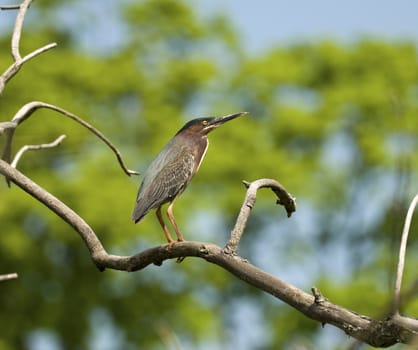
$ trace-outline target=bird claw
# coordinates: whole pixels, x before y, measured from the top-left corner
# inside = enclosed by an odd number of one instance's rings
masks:
[[[168,241],[167,250],[171,249],[176,243],[180,242],[184,242],[184,239],[178,239],[175,241],[176,240],[172,240]]]
[[[169,251],[175,244],[179,242],[183,242],[185,240],[184,239],[180,239],[180,238],[176,241],[173,240],[167,243],[169,244],[167,245],[166,250]],[[176,261],[176,263],[180,263],[187,257],[178,257]]]
[[[177,241],[171,240],[173,241],[169,241],[166,247],[166,249],[167,251],[171,249]]]

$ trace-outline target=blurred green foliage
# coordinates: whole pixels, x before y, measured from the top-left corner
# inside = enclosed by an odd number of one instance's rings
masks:
[[[224,114],[245,110],[252,115],[237,120],[210,135],[211,145],[198,175],[176,205],[176,216],[187,240],[207,240],[224,245],[245,192],[239,181],[268,177],[279,180],[297,198],[299,210],[290,220],[274,205],[272,193],[260,193],[239,253],[263,268],[307,290],[315,283],[329,300],[371,316],[383,317],[389,304],[400,231],[408,203],[417,188],[418,72],[417,49],[412,43],[368,40],[344,46],[329,42],[273,48],[256,56],[248,55],[224,16],[200,17],[188,2],[170,0],[156,1],[148,0],[116,7],[125,32],[117,49],[101,54],[79,49],[81,31],[63,29],[55,18],[64,2],[34,4],[22,37],[22,53],[56,40],[59,47],[30,61],[8,85],[0,99],[2,121],[10,120],[22,104],[35,100],[51,103],[73,112],[99,128],[119,147],[130,168],[142,171],[175,132],[191,117]],[[225,272],[200,260],[188,258],[180,266],[170,262],[133,274],[111,271],[97,272],[82,241],[70,227],[16,187],[1,186],[0,273],[19,272],[19,280],[1,283],[0,304],[0,349],[32,349],[39,334],[58,349],[103,349],[102,342],[107,341],[107,349],[153,349],[170,348],[222,348],[275,349],[318,348],[323,328],[287,306],[233,278]],[[108,251],[117,254],[130,254],[165,241],[153,213],[136,226],[129,220],[140,178],[127,179],[109,150],[84,129],[54,112],[40,110],[17,129],[14,150],[23,145],[50,142],[62,133],[68,136],[61,147],[25,154],[18,168],[78,212],[96,231]],[[0,38],[0,70],[11,64],[8,35]],[[416,257],[409,253],[404,290],[416,280]],[[82,2],[74,2],[75,19],[84,19]],[[405,304],[405,313],[416,316],[418,307],[414,302]],[[413,226],[409,249],[417,249],[417,229]],[[342,332],[336,331],[336,349],[348,341]],[[113,28],[103,27],[101,41],[111,34]],[[94,18],[86,23],[94,28]],[[50,20],[38,21],[36,15]]]

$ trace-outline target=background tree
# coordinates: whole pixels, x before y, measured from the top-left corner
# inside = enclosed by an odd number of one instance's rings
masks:
[[[223,243],[232,225],[243,195],[240,180],[267,177],[281,179],[298,199],[298,214],[286,221],[261,195],[240,248],[240,255],[276,275],[308,290],[315,283],[331,300],[362,313],[378,317],[389,306],[398,241],[406,207],[416,189],[417,73],[417,53],[413,44],[363,41],[348,47],[329,42],[316,45],[301,44],[285,48],[274,48],[257,56],[248,56],[225,17],[200,18],[186,2],[166,0],[111,7],[118,12],[123,35],[105,50],[80,50],[81,30],[95,27],[95,21],[79,15],[79,26],[67,27],[57,20],[69,6],[87,11],[83,4],[45,3],[45,7],[32,6],[21,48],[25,52],[55,40],[60,48],[36,58],[36,63],[24,68],[7,86],[0,100],[2,115],[12,116],[22,104],[35,99],[57,104],[94,123],[118,145],[133,168],[141,171],[184,121],[195,115],[215,115],[238,110],[250,110],[252,117],[227,130],[218,130],[202,168],[176,209],[176,217],[188,238]],[[168,263],[133,275],[112,271],[98,274],[79,238],[69,232],[68,226],[22,192],[2,186],[0,208],[2,234],[0,238],[0,260],[3,272],[19,271],[19,279],[2,285],[0,322],[3,326],[0,349],[33,348],[40,338],[56,348],[118,348],[161,348],[163,343],[184,348],[210,347],[271,348],[316,348],[334,333],[263,294],[237,281],[218,268],[189,258],[180,265]],[[136,227],[129,220],[139,179],[126,180],[106,149],[88,133],[48,111],[41,111],[18,130],[14,147],[52,140],[65,131],[68,137],[60,147],[24,157],[18,167],[81,214],[100,235],[102,242],[114,253],[129,254],[162,242],[157,220],[147,219]],[[10,63],[9,31],[0,40],[1,71]],[[416,285],[415,256],[409,254],[405,287]],[[349,340],[338,330],[332,347],[344,348]],[[411,298],[404,311],[411,316],[416,315],[417,303]],[[416,248],[416,229],[411,232],[410,251]],[[114,30],[108,27],[105,38]],[[411,297],[417,293],[410,287]]]

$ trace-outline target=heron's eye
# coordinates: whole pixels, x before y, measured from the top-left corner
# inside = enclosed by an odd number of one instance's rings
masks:
[[[203,127],[204,126],[208,125],[208,121],[207,120],[203,120],[202,123]]]

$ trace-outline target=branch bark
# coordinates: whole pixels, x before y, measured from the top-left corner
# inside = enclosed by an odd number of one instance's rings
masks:
[[[334,304],[322,297],[318,297],[319,293],[316,289],[313,295],[307,293],[254,266],[246,260],[235,254],[230,254],[223,248],[211,243],[203,242],[178,242],[169,248],[167,244],[151,248],[131,256],[120,256],[107,253],[95,233],[81,217],[58,199],[50,194],[5,161],[0,160],[0,173],[7,177],[18,186],[42,203],[76,230],[84,241],[88,248],[93,261],[100,270],[111,269],[131,272],[141,270],[152,264],[161,265],[165,260],[184,257],[198,257],[225,269],[241,280],[263,291],[272,295],[290,305],[308,317],[324,324],[331,324],[339,328],[349,335],[373,346],[380,347],[388,347],[399,342],[408,343],[418,334],[418,320],[396,315],[384,320],[377,320]],[[293,198],[283,189],[286,196]],[[273,184],[275,180],[268,180]]]

